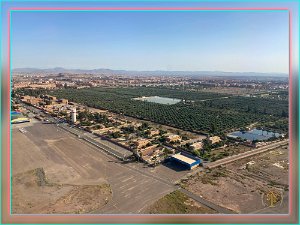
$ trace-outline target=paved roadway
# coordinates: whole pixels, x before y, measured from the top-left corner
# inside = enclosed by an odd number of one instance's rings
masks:
[[[41,114],[44,116],[46,116],[49,121],[53,123],[57,124],[58,127],[63,129],[77,136],[99,148],[100,150],[104,151],[109,154],[112,155],[121,160],[123,160],[133,155],[133,153],[127,149],[117,145],[113,143],[106,140],[102,140],[101,137],[95,135],[84,131],[74,127],[70,127],[67,123],[60,123],[58,119],[45,114],[41,110],[31,106],[25,105],[23,103],[23,106],[36,114]]]
[[[176,187],[172,185],[169,185],[159,179],[152,177],[147,174],[133,170],[129,167],[124,166],[126,168],[120,170],[111,177],[107,178],[112,188],[113,192],[113,197],[111,201],[103,208],[92,213],[110,214],[129,213],[143,213],[143,211],[157,200],[162,197],[176,189]],[[128,170],[131,170],[129,175]]]
[[[99,152],[99,157],[103,158],[105,178],[106,178],[111,186],[113,193],[113,199],[103,208],[92,213],[112,214],[116,214],[120,213],[124,214],[133,213],[142,213],[145,208],[150,205],[163,196],[175,190],[178,190],[185,194],[189,197],[208,207],[213,209],[219,213],[224,214],[235,213],[220,206],[214,204],[176,185],[171,181],[162,176],[158,173],[153,174],[146,170],[139,167],[135,167],[133,163],[124,164],[120,161],[111,156],[112,155],[116,156],[117,154],[114,155],[115,151],[106,145],[101,145],[93,139],[84,134],[88,132],[86,132],[70,127],[65,124],[53,125],[55,124],[48,124],[49,129],[57,129],[59,126],[63,131],[67,131],[76,135],[79,136],[78,141],[82,142],[84,139],[84,143]],[[35,133],[38,131],[31,126],[30,132],[41,141],[46,138],[40,133]],[[49,117],[49,120],[56,123],[56,119]],[[34,109],[35,113],[39,113],[39,109]],[[169,173],[178,173],[170,169]],[[99,148],[105,151],[99,151]],[[104,154],[110,152],[110,155]]]
[[[236,155],[228,157],[215,161],[216,162],[206,163],[205,166],[207,168],[213,168],[217,167],[221,165],[227,164],[235,161],[241,159],[248,157],[271,150],[280,146],[284,145],[288,143],[288,140],[284,140],[282,141],[276,142],[256,149],[251,151],[246,152]]]
[[[58,127],[63,129],[71,133],[88,142],[94,145],[103,151],[107,153],[112,155],[121,160],[125,160],[128,157],[133,155],[133,153],[126,149],[116,145],[112,143],[107,143],[107,141],[103,140],[99,137],[89,133],[87,133],[78,129],[70,127],[66,124],[57,124]]]
[[[106,214],[115,213],[121,213],[127,209],[134,209],[132,198],[134,199],[139,198],[139,195],[147,201],[151,200],[151,196],[148,196],[150,200],[148,200],[144,194],[145,191],[149,191],[149,180],[142,181],[145,188],[142,192],[137,193],[133,196],[128,190],[135,192],[136,185],[135,184],[136,180],[132,177],[128,178],[127,179],[128,175],[121,172],[119,176],[121,176],[115,180],[110,180],[110,184],[115,187],[115,191],[116,195],[113,201],[111,202],[104,208],[93,213],[102,213]],[[146,176],[154,179],[154,184],[159,182],[169,186],[168,190],[161,193],[167,194],[172,190],[178,190],[180,191],[189,197],[210,208],[215,210],[217,212],[223,214],[231,214],[235,212],[217,205],[199,196],[198,196],[187,190],[179,187],[172,182],[170,182],[165,179],[160,177],[161,176],[154,175],[145,171],[139,170],[135,168],[130,166],[125,166],[139,173],[143,176]],[[105,150],[105,146],[101,146],[97,145],[94,141],[86,137],[82,138],[95,146],[102,148],[106,152],[113,155],[119,159],[122,159],[116,155],[112,153],[112,149],[107,152],[107,150]],[[65,125],[65,129],[72,133],[75,131],[75,130]],[[121,179],[125,179],[122,181],[127,183],[122,186],[118,185]],[[78,135],[83,135],[81,131],[74,134]],[[142,208],[137,212],[139,213],[145,208]],[[133,213],[133,211],[128,213]],[[123,204],[120,204],[121,201]]]
[[[145,206],[149,206],[165,195],[176,189],[162,180],[164,179],[155,179],[155,175],[143,173],[144,172],[132,167],[137,162],[127,164],[101,151],[95,146],[81,139],[75,137],[68,132],[57,128],[55,124],[42,124],[40,121],[33,124],[22,124],[26,132],[23,133],[18,130],[20,126],[13,125],[13,130],[14,134],[12,142],[13,154],[13,170],[17,172],[29,170],[39,167],[43,167],[49,179],[54,182],[70,184],[102,184],[104,180],[111,186],[112,194],[112,198],[106,206],[97,212],[99,213],[108,214],[126,214],[143,212]]]

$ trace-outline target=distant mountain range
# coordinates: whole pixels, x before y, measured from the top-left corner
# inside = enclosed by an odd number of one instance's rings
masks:
[[[15,73],[51,73],[55,74],[62,73],[92,74],[97,75],[95,74],[104,75],[123,75],[146,76],[190,76],[194,77],[201,76],[216,76],[239,77],[258,77],[256,76],[263,77],[287,77],[289,74],[281,73],[269,73],[247,72],[235,72],[213,71],[165,71],[161,70],[149,71],[142,71],[124,70],[98,69],[93,69],[89,70],[85,69],[68,69],[60,67],[56,67],[54,68],[43,69],[35,68],[17,68],[13,69],[14,74]]]

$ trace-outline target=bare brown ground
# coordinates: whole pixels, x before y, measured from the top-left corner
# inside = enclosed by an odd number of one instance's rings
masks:
[[[188,197],[184,194],[179,191],[175,191],[160,199],[150,206],[145,211],[145,213],[156,214],[214,214],[217,212],[200,204],[194,200]]]
[[[107,204],[107,203],[111,197],[111,192],[108,185],[72,185],[49,183],[42,168],[38,168],[21,174],[14,175],[12,181],[12,212],[18,214],[28,214],[37,213],[41,214],[58,213],[62,214],[75,213],[87,213],[100,208]]]
[[[64,132],[57,130],[53,125],[34,124],[29,126],[23,126],[27,132],[23,133],[19,131],[17,126],[13,126],[12,137],[12,205],[13,213],[22,214],[33,213],[37,214],[58,213],[85,213],[100,209],[110,200],[111,196],[110,188],[108,185],[105,174],[106,169],[103,164],[102,159],[97,152],[91,149],[84,144]]]
[[[224,167],[220,167],[198,173],[190,179],[183,182],[182,186],[188,190],[214,203],[239,213],[252,213],[258,211],[262,211],[266,206],[263,202],[263,196],[271,190],[279,191],[285,197],[284,201],[287,202],[288,190],[288,151],[286,147],[280,147],[273,150],[250,158],[246,158],[229,164]],[[274,208],[274,212],[279,213],[287,213],[288,210],[286,202],[281,208]],[[250,163],[250,165],[245,165]]]
[[[232,164],[228,164],[227,169],[231,170],[235,172],[244,174],[245,175],[259,179],[271,184],[284,187],[288,186],[288,173],[289,169],[288,154],[288,146],[286,145],[253,157],[237,161]],[[247,162],[249,165],[246,166]]]

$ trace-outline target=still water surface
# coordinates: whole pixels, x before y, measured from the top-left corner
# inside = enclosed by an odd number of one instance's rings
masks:
[[[262,130],[254,129],[250,131],[239,131],[233,132],[228,135],[230,137],[239,137],[243,139],[246,139],[251,141],[256,140],[267,140],[272,137],[279,137],[280,135],[279,133],[275,133]]]
[[[181,99],[171,98],[155,96],[147,96],[149,97],[142,96],[144,97],[134,98],[134,100],[138,100],[143,101],[156,103],[168,105],[172,105],[177,103],[181,101]]]

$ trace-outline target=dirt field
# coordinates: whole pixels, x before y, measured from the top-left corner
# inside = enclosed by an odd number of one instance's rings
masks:
[[[282,201],[274,208],[273,213],[288,213],[288,150],[286,145],[285,147],[281,147],[256,156],[231,163],[223,167],[219,167],[214,169],[201,172],[195,175],[190,179],[183,182],[182,186],[188,190],[214,203],[239,213],[246,213],[263,212],[265,208],[269,208],[262,199],[271,191],[278,193],[282,196]],[[268,209],[268,213],[272,213],[272,210]]]
[[[235,172],[264,181],[271,185],[280,187],[288,189],[288,171],[289,167],[288,158],[288,145],[281,147],[264,153],[251,158],[246,159],[237,161],[235,163],[226,165],[226,168]]]
[[[194,200],[188,197],[184,194],[179,191],[175,191],[160,199],[152,205],[146,210],[145,209],[145,213],[156,214],[216,214],[216,212],[215,211],[200,204]]]
[[[216,148],[218,149],[213,149],[209,155],[208,159],[209,158],[212,161],[214,161],[218,159],[223,158],[226,156],[231,156],[246,152],[253,150],[253,148],[247,146],[241,145],[229,145],[231,146]]]
[[[111,191],[109,186],[105,184],[101,185],[73,185],[50,183],[46,177],[43,168],[37,168],[37,169],[18,174],[13,176],[12,183],[13,186],[12,191],[12,213],[22,214],[41,213],[45,214],[56,213],[64,214],[73,213],[87,213],[104,206],[111,198]]]

